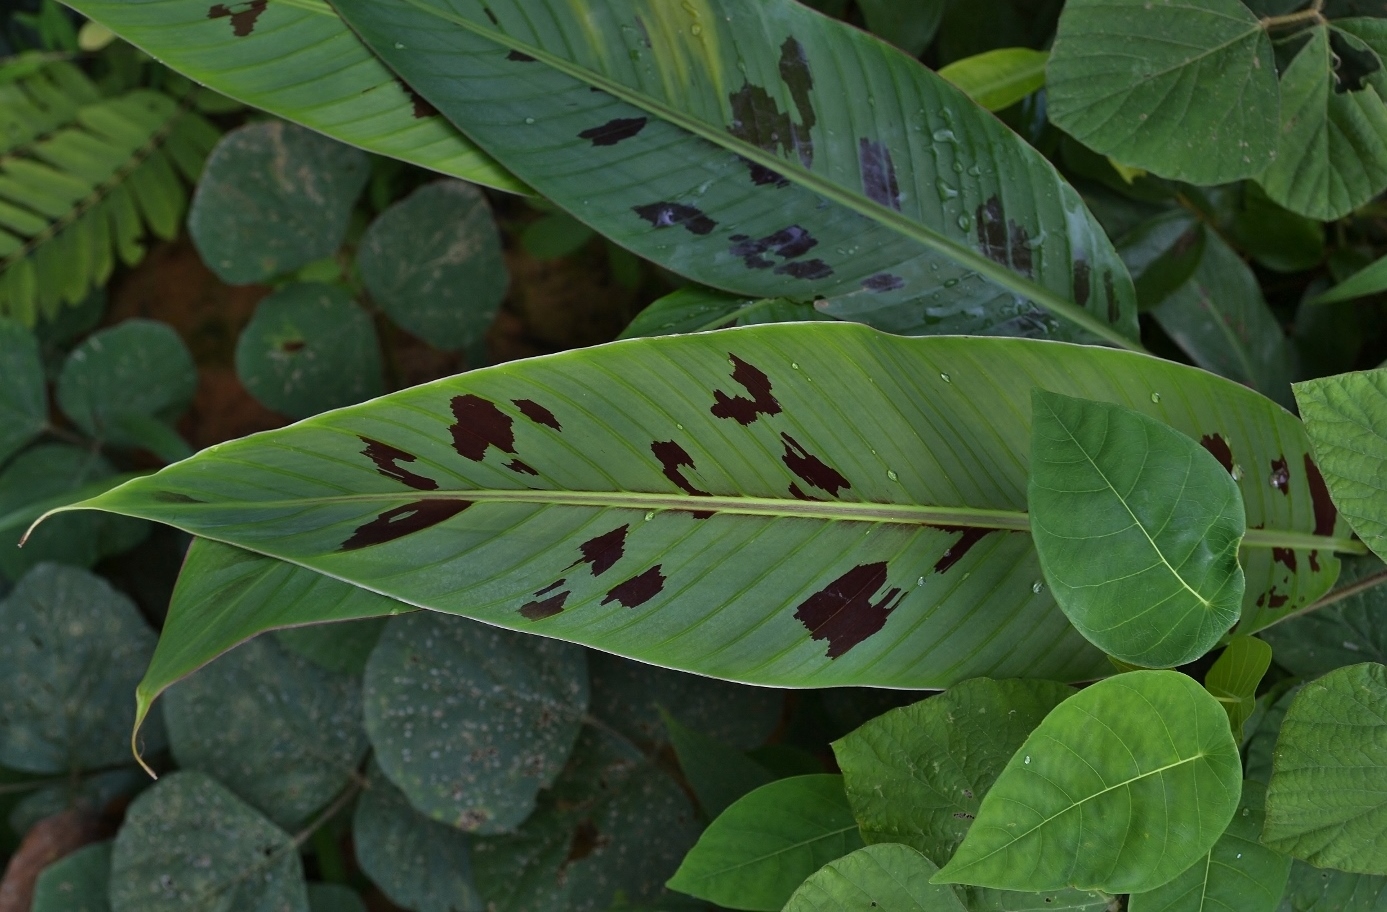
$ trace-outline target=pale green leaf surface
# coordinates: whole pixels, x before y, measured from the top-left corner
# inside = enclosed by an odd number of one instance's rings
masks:
[[[0,377],[4,378],[0,388],[0,465],[42,431],[47,422],[47,397],[44,374],[37,341],[30,330],[11,320],[0,319]]]
[[[401,159],[441,173],[512,192],[526,192],[525,186],[458,132],[408,88],[357,39],[328,4],[310,1],[257,6],[251,2],[223,5],[226,15],[210,16],[207,0],[75,0],[72,6],[176,70],[221,93],[372,152]]]
[[[1206,674],[1204,687],[1221,703],[1228,714],[1232,732],[1240,745],[1244,739],[1244,727],[1254,710],[1257,690],[1272,661],[1272,647],[1259,638],[1247,636],[1234,636],[1228,643],[1225,649]]]
[[[1387,289],[1387,256],[1375,261],[1341,282],[1310,299],[1307,304],[1317,305],[1338,303],[1379,293]]]
[[[990,111],[1000,111],[1011,106],[1045,85],[1048,52],[1018,47],[997,49],[950,63],[938,71],[940,76],[955,85],[977,103]]]
[[[1344,571],[1336,585],[1335,594],[1345,592],[1345,596],[1304,616],[1269,628],[1260,634],[1275,650],[1277,663],[1296,675],[1313,678],[1338,668],[1367,661],[1387,664],[1387,584],[1387,568],[1374,556],[1344,559]]]
[[[714,819],[738,799],[777,778],[773,773],[743,753],[704,734],[689,728],[667,713],[663,713],[663,723],[682,772],[706,816]]]
[[[1127,907],[1132,912],[1274,912],[1280,903],[1291,867],[1291,859],[1262,845],[1259,841],[1264,819],[1265,787],[1258,782],[1244,782],[1238,809],[1228,827],[1207,855],[1171,881],[1153,890],[1131,896]]]
[[[1125,164],[1185,182],[1208,185],[1257,176],[1274,160],[1279,93],[1271,40],[1255,15],[1237,0],[1070,0],[1061,16],[1048,69],[1048,111],[1055,124],[1088,146]]]
[[[1109,665],[1056,611],[1025,528],[1029,390],[1037,386],[1135,408],[1252,466],[1290,461],[1283,491],[1250,472],[1241,482],[1249,523],[1262,543],[1290,546],[1301,556],[1300,572],[1283,581],[1267,547],[1245,548],[1245,629],[1254,629],[1324,593],[1338,569],[1329,538],[1314,538],[1311,489],[1300,469],[1309,445],[1297,420],[1250,390],[1187,367],[1104,349],[1005,339],[899,339],[847,324],[794,324],[628,342],[476,371],[216,448],[90,501],[87,506],[146,517],[319,571],[411,604],[589,645],[659,665],[765,685],[942,687],[980,675],[1078,680],[1103,675]]]
[[[434,612],[423,612],[391,620],[371,655],[365,674],[365,724],[383,771],[423,814],[468,832],[491,834],[510,832],[532,813],[539,790],[551,786],[569,756],[587,710],[589,692],[584,649],[546,638],[530,637]]]
[[[290,836],[203,773],[179,771],[164,778],[132,803],[114,843],[110,887],[112,912],[309,912],[302,863]]]
[[[1387,369],[1381,369],[1322,378],[1294,385],[1295,395],[1323,475],[1319,483],[1321,495],[1316,498],[1318,525],[1327,528],[1336,505],[1361,539],[1381,558],[1387,561],[1387,497],[1383,491],[1382,471],[1387,455]]]
[[[962,847],[935,878],[937,882],[966,883],[1012,890],[1039,891],[1071,886],[1114,893],[1147,891],[1171,880],[1212,849],[1236,811],[1242,783],[1241,761],[1223,709],[1194,680],[1173,671],[1138,671],[1107,679],[1080,692],[1052,711],[1016,753],[988,793]]]
[[[1033,393],[1032,472],[1029,489],[1032,533],[1047,580],[1061,608],[1083,635],[1111,656],[1144,667],[1174,667],[1191,661],[1208,652],[1240,617],[1245,585],[1237,554],[1247,524],[1238,485],[1215,457],[1187,436],[1154,419],[1126,408],[1037,390]]]
[[[964,912],[965,908],[950,887],[930,884],[930,878],[938,868],[921,853],[905,845],[885,843],[865,847],[829,863],[809,877],[794,893],[784,908],[784,912],[870,912],[876,908],[894,912]]]
[[[778,295],[823,300],[826,314],[902,333],[978,332],[1090,340],[1096,336],[1130,347],[1136,335],[1134,296],[1118,257],[1076,194],[1038,152],[918,62],[865,33],[787,0],[691,0],[686,6],[662,0],[597,0],[577,5],[557,0],[501,0],[458,6],[444,0],[341,0],[335,7],[380,57],[475,141],[562,208],[631,251],[703,284],[757,300]],[[848,104],[845,87],[877,104]]]
[[[669,882],[669,888],[733,909],[779,912],[801,883],[825,864],[862,847],[863,843],[845,793],[842,776],[812,775],[779,780],[762,787],[741,798],[710,824]]]
[[[32,912],[110,912],[108,889],[111,865],[112,847],[111,842],[101,842],[78,850],[45,868],[34,885]]]
[[[1338,669],[1303,687],[1293,701],[1279,732],[1267,798],[1267,822],[1261,840],[1268,846],[1316,865],[1357,873],[1387,875],[1387,736],[1387,667],[1373,662]]]
[[[172,688],[163,702],[170,746],[180,768],[200,771],[212,776],[275,823],[289,830],[299,827],[350,783],[369,745],[361,723],[362,699],[360,679],[329,672],[284,649],[269,638],[258,638],[240,646]]]

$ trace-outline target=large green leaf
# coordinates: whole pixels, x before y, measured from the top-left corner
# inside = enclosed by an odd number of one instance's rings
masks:
[[[939,70],[939,75],[954,84],[980,105],[992,111],[999,111],[1009,107],[1045,85],[1048,52],[1038,51],[1028,48],[1002,48],[953,62]]]
[[[1240,616],[1245,588],[1237,553],[1247,524],[1238,486],[1215,456],[1188,437],[1157,420],[1127,408],[1037,390],[1033,393],[1032,468],[1029,490],[1032,533],[1046,577],[1066,615],[1089,640],[1115,658],[1145,667],[1173,667],[1195,660],[1213,648]]]
[[[1329,603],[1303,616],[1268,628],[1260,634],[1274,648],[1277,663],[1293,673],[1308,678],[1317,677],[1337,668],[1369,661],[1387,664],[1387,568],[1374,556],[1344,560],[1343,572]]]
[[[1254,712],[1257,690],[1270,665],[1272,658],[1272,649],[1265,641],[1249,636],[1234,636],[1205,677],[1205,688],[1221,703],[1228,714],[1235,739],[1241,744],[1244,739],[1244,725]]]
[[[740,751],[682,724],[666,712],[663,721],[681,770],[705,815],[714,819],[741,797],[777,778],[772,772]]]
[[[1233,912],[1274,912],[1280,901],[1291,866],[1291,859],[1262,845],[1259,840],[1264,818],[1264,786],[1255,782],[1245,782],[1239,807],[1227,829],[1207,855],[1171,881],[1153,890],[1132,895],[1128,907],[1131,912],[1203,912],[1208,909],[1220,908]]]
[[[1380,369],[1317,379],[1295,385],[1294,392],[1324,474],[1323,484],[1328,484],[1325,500],[1332,499],[1358,535],[1381,558],[1387,561],[1387,498],[1381,487],[1380,470],[1387,453],[1387,369]]]
[[[111,842],[102,842],[84,848],[48,866],[40,875],[34,887],[32,912],[110,912],[108,885],[111,864],[112,846]]]
[[[327,3],[310,0],[271,4],[263,0],[210,5],[204,0],[74,0],[71,6],[172,67],[223,94],[373,152],[402,159],[442,173],[513,192],[525,192],[525,186],[466,139],[363,46]]]
[[[1305,686],[1294,699],[1283,723],[1275,750],[1272,775],[1267,796],[1267,822],[1261,838],[1266,845],[1323,867],[1368,874],[1387,874],[1387,737],[1387,667],[1372,662],[1338,669]]]
[[[1019,749],[984,799],[978,817],[956,854],[934,879],[938,882],[959,882],[1019,890],[1045,890],[1071,886],[1114,893],[1146,891],[1168,882],[1209,851],[1227,827],[1238,806],[1242,777],[1239,753],[1221,706],[1193,680],[1174,671],[1137,671],[1099,682],[1066,701],[1049,715]]]
[[[1363,875],[1317,868],[1298,860],[1293,862],[1290,877],[1278,912],[1381,912],[1387,908],[1387,877]]]
[[[829,314],[911,334],[967,331],[1103,339],[1130,347],[1136,333],[1134,295],[1120,260],[1076,194],[1037,151],[920,63],[864,33],[789,0],[687,0],[595,0],[577,5],[559,0],[492,0],[484,5],[432,0],[341,0],[335,7],[374,51],[468,135],[536,189],[611,239],[694,280],[752,298],[822,299]]]
[[[1338,303],[1380,293],[1387,289],[1387,256],[1375,261],[1332,287],[1310,299],[1307,303],[1314,305]]]
[[[1196,184],[1217,184],[1258,175],[1271,163],[1276,151],[1275,136],[1279,97],[1272,43],[1257,17],[1238,0],[1070,0],[1063,9],[1048,70],[1048,110],[1056,125],[1099,152],[1110,155],[1126,165]]]
[[[794,893],[784,908],[784,912],[870,912],[875,908],[893,912],[963,912],[964,908],[949,887],[930,884],[929,878],[938,870],[934,864],[914,849],[900,844],[879,844],[865,847],[826,865],[807,879]]]
[[[670,888],[733,909],[779,912],[805,878],[826,864],[863,846],[840,776],[812,775],[784,779],[765,785],[738,800],[709,826],[669,882]]]
[[[1037,386],[1132,407],[1204,442],[1230,464],[1295,466],[1274,488],[1250,473],[1241,484],[1250,532],[1244,626],[1252,629],[1323,594],[1337,570],[1334,514],[1314,510],[1307,442],[1297,420],[1250,390],[1190,368],[1105,349],[1006,339],[900,339],[848,324],[793,324],[628,342],[476,371],[222,446],[87,502],[86,506],[147,517],[322,572],[405,602],[589,645],[664,666],[760,684],[942,687],[978,675],[1080,679],[1103,675],[1109,666],[1056,611],[1025,528],[1029,390]],[[1267,545],[1294,549],[1301,569],[1286,579]]]

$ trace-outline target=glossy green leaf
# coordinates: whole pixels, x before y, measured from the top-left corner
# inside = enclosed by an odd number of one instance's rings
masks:
[[[1048,52],[1024,48],[1002,48],[959,60],[939,69],[939,75],[956,86],[978,104],[991,111],[1004,110],[1045,85]]]
[[[1337,303],[1380,293],[1387,289],[1387,256],[1375,261],[1343,281],[1310,299],[1308,303],[1313,305]]]
[[[456,8],[442,0],[342,0],[335,8],[379,56],[456,125],[549,199],[609,238],[648,259],[706,285],[755,299],[780,295],[825,301],[825,313],[902,333],[979,332],[1109,340],[1130,347],[1136,334],[1134,300],[1120,260],[1077,196],[1037,151],[918,62],[844,23],[827,19],[790,0],[691,0],[687,7],[662,0],[598,0],[582,4],[498,0]],[[877,104],[851,104],[840,88],[850,82]]]
[[[1344,29],[1318,26],[1311,30],[1308,41],[1281,75],[1281,124],[1275,161],[1258,180],[1271,199],[1295,213],[1326,221],[1342,217],[1387,189],[1387,106],[1387,74],[1376,54],[1362,39]],[[1372,67],[1352,84],[1338,82],[1333,63],[1348,55],[1363,55],[1372,59]],[[1366,36],[1382,32],[1380,25],[1360,27]]]
[[[1183,209],[1173,209],[1141,222],[1118,239],[1117,247],[1134,281],[1139,304],[1143,311],[1155,308],[1189,282],[1202,260],[1207,233],[1202,222],[1192,213]]]
[[[714,819],[741,797],[777,779],[773,773],[740,751],[681,724],[666,712],[663,721],[680,768],[706,816]]]
[[[365,791],[357,803],[352,826],[352,839],[356,857],[366,875],[396,904],[414,912],[451,912],[484,908],[473,879],[468,835],[456,829],[435,821],[413,809],[408,800],[374,765]]]
[[[244,644],[173,687],[164,699],[164,715],[173,754],[180,768],[207,773],[287,831],[300,826],[351,782],[369,746],[361,723],[362,697],[360,680],[328,672],[278,646],[271,638],[258,638]]]
[[[367,912],[366,907],[359,895],[348,887],[338,884],[310,883],[308,887],[309,912]]]
[[[1387,560],[1387,504],[1384,500],[1379,477],[1383,459],[1387,457],[1387,369],[1381,369],[1322,378],[1294,385],[1294,392],[1323,475],[1318,480],[1315,501],[1318,526],[1327,528],[1337,506],[1363,542],[1382,559]]]
[[[558,641],[521,635],[432,612],[424,612],[391,620],[372,654],[365,675],[365,721],[379,764],[415,807],[430,817],[469,832],[490,834],[510,832],[532,813],[539,790],[551,786],[570,754],[588,705],[588,681],[584,650]]]
[[[0,763],[12,769],[38,773],[66,773],[128,763],[127,739],[134,712],[129,697],[139,673],[154,649],[155,637],[133,603],[101,579],[78,568],[45,563],[30,571],[0,605]],[[163,744],[162,726],[151,726],[146,736],[152,750]]]
[[[87,502],[86,506],[140,515],[295,563],[406,602],[713,676],[767,685],[941,687],[981,675],[1079,680],[1105,674],[1108,660],[1073,631],[1052,600],[1025,528],[1028,392],[1036,386],[1123,404],[1201,439],[1234,465],[1295,465],[1278,488],[1249,471],[1241,483],[1254,547],[1245,549],[1245,631],[1321,596],[1337,571],[1332,526],[1314,538],[1311,488],[1299,468],[1309,447],[1297,420],[1250,390],[1186,367],[1109,350],[1007,339],[899,339],[845,324],[794,324],[628,342],[476,371],[219,447]],[[1301,554],[1300,572],[1284,580],[1267,544]],[[1012,633],[1029,644],[1015,651]]]
[[[40,433],[47,424],[47,397],[44,374],[37,341],[30,330],[11,320],[0,319],[0,377],[5,378],[0,388],[0,465]]]
[[[1228,643],[1225,649],[1205,676],[1205,688],[1221,703],[1228,714],[1232,731],[1240,745],[1244,739],[1244,725],[1254,712],[1257,690],[1272,661],[1272,647],[1262,640],[1248,636],[1234,636]]]
[[[1176,672],[1140,671],[1104,680],[1078,693],[1049,714],[1010,761],[984,799],[978,817],[957,853],[935,878],[939,882],[968,883],[1005,889],[1036,891],[1071,886],[1114,893],[1146,891],[1168,882],[1212,849],[1237,810],[1242,778],[1240,757],[1221,706],[1193,680]]]
[[[1129,912],[1203,912],[1210,909],[1223,909],[1229,912],[1275,912],[1280,902],[1291,867],[1291,859],[1262,845],[1259,840],[1264,818],[1264,786],[1255,782],[1245,782],[1238,808],[1227,829],[1207,855],[1171,881],[1153,890],[1133,895],[1129,901]]]
[[[451,176],[513,192],[526,192],[525,186],[463,136],[364,47],[327,3],[309,2],[258,6],[253,2],[208,5],[207,0],[76,0],[73,7],[173,68],[220,93],[375,153],[395,157]]]
[[[765,323],[828,320],[811,304],[799,304],[778,298],[755,300],[748,300],[697,286],[688,286],[663,297],[646,307],[621,334],[622,339],[667,335]]]
[[[918,56],[926,49],[933,39],[941,21],[946,3],[942,0],[859,0],[858,5],[868,28],[877,35],[913,56]]]
[[[1387,874],[1387,737],[1387,667],[1373,662],[1338,669],[1306,685],[1293,700],[1280,730],[1267,797],[1267,822],[1261,840],[1268,846],[1316,865],[1358,873]]]
[[[1272,42],[1257,17],[1238,0],[1070,0],[1063,10],[1048,69],[1048,112],[1056,125],[1093,149],[1124,164],[1170,178],[1207,186],[1259,175],[1277,155],[1275,130],[1279,94]]]
[[[1296,675],[1313,678],[1338,668],[1367,661],[1387,664],[1387,580],[1387,569],[1377,557],[1347,558],[1330,603],[1304,616],[1268,628],[1260,634],[1275,650],[1277,663]]]
[[[711,823],[670,880],[669,888],[732,909],[778,912],[805,879],[826,864],[862,847],[863,843],[846,796],[842,776],[812,775],[780,780],[763,786],[738,800]]]
[[[1032,470],[1029,491],[1032,533],[1045,575],[1059,605],[1081,633],[1111,656],[1145,667],[1175,667],[1206,654],[1240,617],[1245,584],[1237,553],[1247,524],[1238,486],[1216,457],[1178,430],[1131,409],[1037,390],[1033,393]]]
[[[477,188],[454,180],[425,185],[375,218],[357,248],[357,268],[371,298],[395,323],[440,349],[474,351],[481,344],[505,295],[509,279],[498,233],[489,204]]]
[[[131,805],[115,841],[110,884],[112,912],[187,912],[192,909],[268,912],[309,912],[302,865],[291,837],[203,773],[179,771],[164,778]]]
[[[101,842],[82,848],[45,868],[34,886],[32,912],[110,912],[111,908],[108,895],[108,884],[111,866],[112,846],[111,842]]]
[[[384,628],[386,619],[382,617],[342,622],[314,624],[275,631],[275,639],[284,648],[329,671],[345,674],[360,674],[364,672],[368,659]]]
[[[252,319],[241,334],[236,350],[236,373],[248,392],[266,407],[292,418],[301,418],[378,396],[384,391],[383,365],[377,333],[370,315],[352,300],[350,294],[339,286],[311,283],[295,283],[278,289],[259,303]]]
[[[120,446],[142,446],[144,441],[126,430],[126,419],[152,418],[170,423],[180,417],[191,403],[197,384],[197,372],[188,348],[168,324],[144,319],[131,319],[90,336],[68,356],[57,383],[56,395],[59,407],[79,427],[94,438]]]
[[[1289,687],[1274,688],[1258,699],[1258,708],[1261,712],[1260,718],[1256,718],[1258,711],[1254,710],[1254,730],[1246,745],[1246,777],[1265,785],[1270,783],[1273,766],[1273,757],[1281,726],[1290,707],[1301,687],[1292,680]]]
[[[965,908],[949,887],[930,884],[930,877],[938,870],[934,864],[917,851],[907,846],[889,843],[868,846],[829,863],[809,877],[794,893],[784,908],[784,912],[870,912],[876,908],[895,912],[964,912]]]
[[[1291,874],[1278,912],[1380,912],[1387,907],[1387,877],[1364,875],[1317,868],[1296,859],[1292,864]]]
[[[351,210],[369,175],[369,158],[359,151],[303,128],[274,120],[243,126],[226,134],[213,150],[193,198],[188,220],[189,234],[207,266],[229,285],[262,282],[333,254],[345,239]]]

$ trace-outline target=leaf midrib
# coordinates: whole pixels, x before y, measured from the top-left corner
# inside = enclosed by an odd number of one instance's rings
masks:
[[[913,240],[962,264],[999,286],[1031,300],[1110,344],[1130,351],[1145,352],[1145,348],[1074,303],[915,220],[884,205],[864,198],[789,159],[782,159],[645,94],[504,33],[484,27],[462,16],[447,13],[419,0],[401,0],[425,14],[448,22],[498,45],[523,53],[566,75],[600,89],[625,102],[657,116],[697,136],[778,173],[864,217],[880,223]],[[469,132],[461,124],[455,124],[464,133]]]

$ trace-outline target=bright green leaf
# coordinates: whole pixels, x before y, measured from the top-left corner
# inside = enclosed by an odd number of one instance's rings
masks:
[[[531,637],[432,612],[423,612],[391,620],[371,656],[365,675],[365,722],[382,769],[418,809],[432,818],[470,832],[492,834],[510,832],[532,813],[539,790],[551,786],[570,754],[588,705],[587,669],[583,649],[551,639]]]
[[[1259,840],[1264,819],[1264,786],[1255,782],[1244,782],[1238,809],[1227,829],[1206,857],[1200,859],[1173,880],[1153,890],[1130,896],[1129,912],[1204,912],[1209,909],[1223,909],[1229,912],[1274,912],[1281,900],[1291,866],[1291,859],[1262,845]]]
[[[737,750],[679,723],[677,719],[665,712],[663,722],[680,767],[706,816],[714,819],[741,797],[778,778],[767,769]]]
[[[238,647],[169,690],[163,705],[170,746],[180,768],[198,770],[212,776],[275,823],[289,830],[301,825],[351,782],[368,746],[361,722],[362,697],[359,679],[328,672],[278,646],[271,638],[258,638]]]
[[[4,380],[0,387],[0,465],[42,431],[47,422],[47,398],[44,373],[39,354],[39,346],[32,332],[16,322],[0,319],[0,375]]]
[[[784,779],[765,785],[738,800],[711,823],[669,882],[669,888],[731,909],[779,912],[798,886],[809,876],[825,864],[862,847],[863,843],[845,793],[842,776],[816,775]]]
[[[1032,470],[1029,492],[1032,532],[1047,580],[1065,614],[1088,639],[1114,657],[1146,667],[1174,667],[1191,661],[1208,652],[1240,617],[1245,581],[1237,558],[1246,523],[1239,487],[1211,453],[1171,427],[1131,409],[1036,390],[1033,395]]]
[[[370,315],[352,300],[350,294],[339,286],[297,283],[282,287],[260,302],[236,347],[236,373],[248,392],[268,408],[292,418],[301,418],[378,396],[384,391],[383,367],[378,337]]]
[[[938,870],[934,864],[917,851],[907,846],[889,843],[868,846],[829,863],[809,877],[794,893],[784,908],[784,912],[868,912],[879,909],[895,912],[964,912],[965,908],[950,887],[930,884],[930,877]]]
[[[1267,822],[1261,840],[1268,846],[1316,865],[1357,873],[1387,874],[1387,735],[1387,667],[1373,662],[1338,669],[1302,688],[1291,705],[1280,730],[1267,797]]]
[[[1306,678],[1313,678],[1338,668],[1367,661],[1387,663],[1387,585],[1387,568],[1375,556],[1344,559],[1344,569],[1335,591],[1335,601],[1306,615],[1266,629],[1260,634],[1275,650],[1277,663],[1293,673]]]
[[[956,61],[940,69],[939,75],[956,86],[981,106],[991,111],[1004,110],[1045,85],[1048,52],[1024,48],[1002,48]]]
[[[249,124],[227,133],[211,153],[194,195],[188,219],[189,234],[207,266],[229,285],[261,282],[333,254],[345,239],[352,208],[369,175],[369,159],[361,152],[306,129],[276,121]]]
[[[1096,151],[1162,176],[1201,185],[1225,183],[1260,174],[1274,158],[1279,94],[1272,42],[1256,16],[1237,0],[1069,0],[1061,16],[1048,69],[1048,112],[1056,125]]]
[[[1380,293],[1387,290],[1387,256],[1377,260],[1348,278],[1310,299],[1307,303],[1313,305],[1337,303]]]
[[[180,771],[166,777],[132,803],[114,843],[110,884],[112,912],[187,912],[191,909],[250,910],[262,912],[309,912],[302,865],[291,837],[203,773]]]
[[[1142,892],[1168,882],[1208,852],[1223,833],[1238,807],[1242,776],[1240,758],[1223,709],[1194,680],[1175,672],[1143,670],[1108,679],[1079,692],[1050,713],[1014,756],[983,800],[979,815],[957,853],[935,878],[938,882],[968,883],[1005,889],[1035,891],[1071,886],[1113,893]]]
[[[32,912],[110,912],[111,908],[108,895],[112,850],[112,842],[101,842],[78,850],[44,869],[34,887]]]
[[[1244,739],[1244,725],[1252,714],[1255,706],[1257,689],[1270,666],[1272,658],[1272,647],[1262,640],[1248,636],[1236,636],[1231,639],[1218,659],[1206,674],[1204,687],[1221,703],[1228,714],[1235,739],[1241,744]]]

